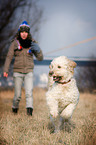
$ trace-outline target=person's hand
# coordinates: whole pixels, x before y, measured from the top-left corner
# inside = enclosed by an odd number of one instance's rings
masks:
[[[3,76],[7,78],[8,77],[8,73],[4,72],[3,75]]]
[[[34,52],[40,53],[40,48],[38,44],[33,42],[31,44],[31,51]]]

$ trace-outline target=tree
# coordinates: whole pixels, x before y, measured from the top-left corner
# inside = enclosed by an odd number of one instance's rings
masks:
[[[81,68],[81,66],[77,68],[77,73],[75,77],[76,77],[77,83],[78,86],[80,91],[83,92],[87,91],[90,92],[96,92],[96,66],[82,66]],[[95,61],[95,57],[93,56],[90,57],[92,61],[92,57]]]
[[[18,29],[19,24],[24,20],[28,20],[26,21],[30,22],[30,25],[32,29],[31,32],[32,30],[32,35],[34,35],[35,36],[39,29],[39,25],[41,21],[42,15],[42,10],[38,8],[37,3],[39,1],[31,0],[14,0],[16,1],[10,0],[0,0],[0,58],[5,58],[6,55],[8,50],[8,47],[12,38],[13,38]]]

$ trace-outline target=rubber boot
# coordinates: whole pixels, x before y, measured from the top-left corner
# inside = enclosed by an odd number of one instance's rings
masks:
[[[31,115],[32,117],[33,108],[27,108],[27,115]]]
[[[15,114],[19,113],[18,112],[18,108],[12,108],[12,112]]]

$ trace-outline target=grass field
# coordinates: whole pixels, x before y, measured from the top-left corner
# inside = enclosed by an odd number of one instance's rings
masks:
[[[45,98],[46,89],[38,88],[34,88],[33,92],[34,98],[34,109],[33,116],[28,116],[26,115],[26,111],[25,104],[26,106],[25,98],[25,94],[23,89],[22,92],[22,98],[20,104],[19,111],[17,115],[14,115],[11,111],[12,101],[14,93],[14,90],[1,90],[0,93],[0,144],[3,145],[96,145],[96,94],[85,93],[81,93],[79,103],[75,111],[74,112],[72,119],[72,124],[74,124],[74,128],[71,128],[71,133],[66,130],[62,130],[58,133],[50,133],[51,131],[51,127],[48,110],[46,104],[46,96]]]

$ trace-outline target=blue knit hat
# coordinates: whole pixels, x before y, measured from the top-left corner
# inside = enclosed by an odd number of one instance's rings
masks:
[[[27,22],[28,21],[23,21],[19,26],[19,27],[18,31],[23,32],[24,31],[29,33],[30,29],[30,27]]]
[[[24,21],[20,24],[19,28],[23,26],[29,27],[30,29],[30,27],[27,22],[28,21]]]

